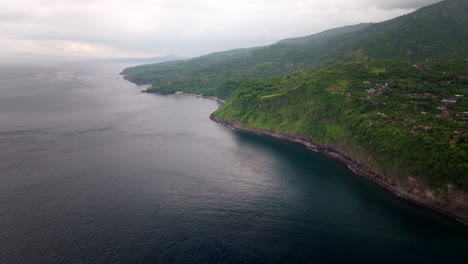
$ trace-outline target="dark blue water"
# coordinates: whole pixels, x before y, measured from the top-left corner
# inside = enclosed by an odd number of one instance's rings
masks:
[[[118,74],[125,65],[80,63],[11,63],[0,65],[0,263],[300,263],[465,263],[468,256],[468,228],[446,217],[403,201],[352,174],[342,166],[300,146],[260,136],[236,132],[210,121],[207,116],[219,106],[214,100],[181,96],[163,96],[139,93],[142,88],[127,82]]]

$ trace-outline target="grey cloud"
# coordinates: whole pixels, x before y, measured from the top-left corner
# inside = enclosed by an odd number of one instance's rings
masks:
[[[116,56],[139,53],[146,56],[170,54],[199,55],[215,51],[270,44],[280,39],[311,34],[330,28],[363,22],[377,22],[407,13],[418,7],[436,2],[437,0],[334,0],[327,1],[307,0],[225,0],[221,1],[205,0],[192,1],[186,0],[104,0],[100,1],[88,0],[73,1],[69,0],[17,0],[18,3],[8,0],[0,0],[0,53],[14,52],[18,47],[25,47],[32,52],[53,52],[54,48],[42,46],[47,45],[63,46],[65,42],[74,42],[86,46],[96,46],[96,55],[101,54],[106,47]]]
[[[432,4],[442,1],[440,0],[376,0],[376,6],[377,8],[386,9],[415,9]]]

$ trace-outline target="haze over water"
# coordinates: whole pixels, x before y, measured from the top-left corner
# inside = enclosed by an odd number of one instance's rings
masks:
[[[17,63],[0,65],[0,263],[287,263],[463,263],[468,258],[468,228],[446,217],[399,199],[351,173],[344,167],[300,146],[260,136],[237,132],[208,120],[209,115],[219,106],[218,102],[208,99],[182,96],[165,96],[140,93],[143,88],[127,82],[118,74],[127,64],[79,63]]]

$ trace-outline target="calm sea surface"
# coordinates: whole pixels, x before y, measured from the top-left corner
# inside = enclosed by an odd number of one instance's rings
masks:
[[[298,145],[234,131],[210,121],[208,117],[220,104],[213,100],[182,96],[164,96],[140,93],[143,88],[127,82],[118,73],[127,65],[94,63],[0,63],[0,264],[34,263],[466,263],[468,256],[468,228],[450,219],[397,198],[351,173],[344,167]]]

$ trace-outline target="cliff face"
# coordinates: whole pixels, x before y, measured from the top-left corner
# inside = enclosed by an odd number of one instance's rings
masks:
[[[440,212],[452,217],[461,222],[468,225],[468,194],[457,188],[452,185],[447,185],[447,192],[442,195],[436,195],[434,190],[426,184],[414,177],[409,177],[404,180],[397,176],[383,173],[369,167],[369,165],[352,158],[348,153],[345,153],[334,145],[317,143],[307,136],[280,134],[275,133],[271,131],[255,129],[241,126],[235,120],[224,120],[213,114],[209,117],[214,121],[240,131],[259,134],[269,136],[277,139],[284,140],[300,144],[307,148],[320,153],[347,166],[352,172],[377,184],[387,190],[400,197],[407,199],[420,205]]]

